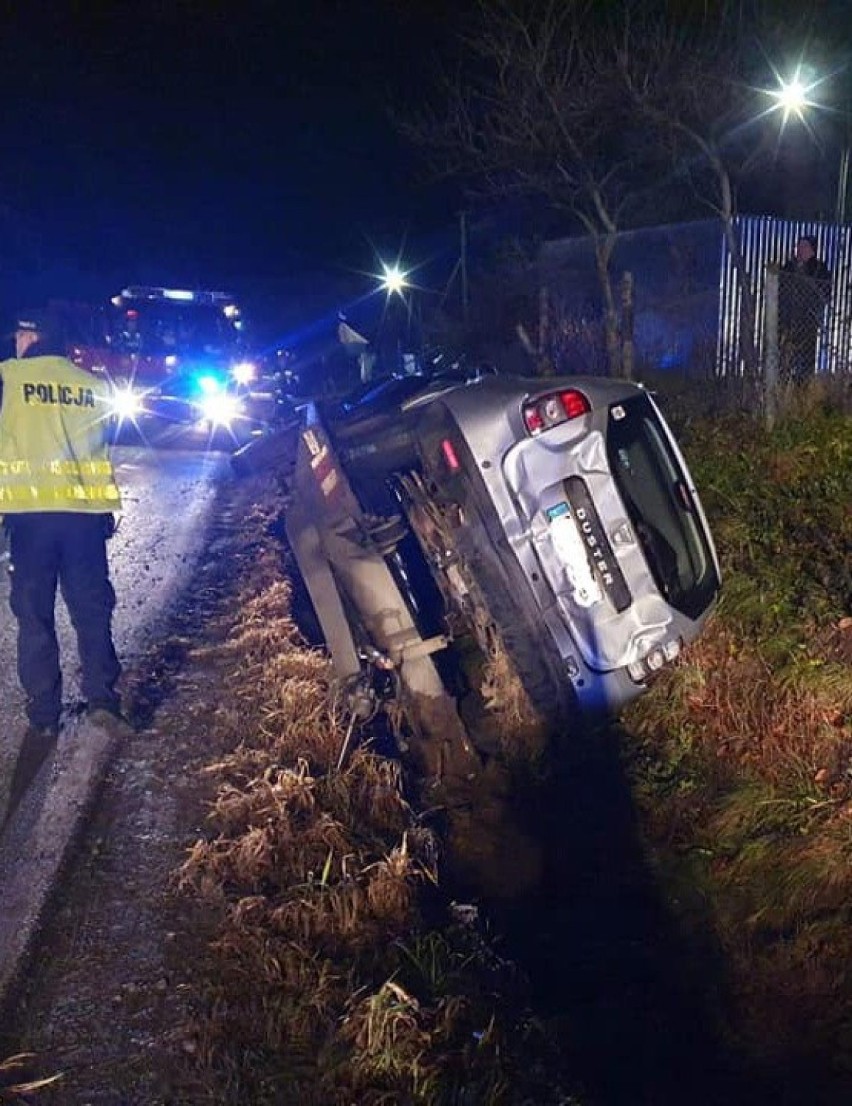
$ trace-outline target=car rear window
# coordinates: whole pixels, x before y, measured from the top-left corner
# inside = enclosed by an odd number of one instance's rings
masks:
[[[661,593],[672,606],[691,618],[697,618],[711,602],[719,586],[715,565],[703,523],[689,492],[687,477],[671,446],[654,408],[646,396],[639,396],[611,406],[608,421],[607,446],[610,468],[637,538],[641,545],[650,570]]]

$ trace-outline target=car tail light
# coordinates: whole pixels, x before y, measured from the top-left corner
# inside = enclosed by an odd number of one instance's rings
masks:
[[[451,472],[457,472],[460,468],[460,463],[454,445],[450,439],[443,439],[441,445],[443,455],[446,463]]]
[[[589,401],[583,393],[575,389],[568,389],[546,394],[526,403],[523,409],[524,422],[529,433],[535,435],[556,426],[589,413],[591,409]]]

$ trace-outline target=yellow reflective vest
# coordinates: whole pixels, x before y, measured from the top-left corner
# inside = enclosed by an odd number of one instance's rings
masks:
[[[2,401],[0,408],[0,515],[39,511],[110,512],[120,510],[120,497],[106,443],[106,433],[110,412],[110,387],[107,381],[94,376],[60,356],[37,356],[0,362]]]

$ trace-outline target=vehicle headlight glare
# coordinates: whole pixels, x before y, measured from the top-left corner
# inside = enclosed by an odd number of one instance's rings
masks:
[[[207,373],[197,377],[196,382],[199,390],[205,398],[216,396],[222,392],[223,385],[221,380],[217,376]]]
[[[141,393],[129,386],[114,389],[111,399],[112,413],[121,419],[131,419],[141,414],[144,408],[143,397]]]
[[[255,363],[248,361],[244,361],[235,365],[232,369],[232,375],[235,382],[241,385],[246,385],[253,381],[257,375],[257,369]]]
[[[201,417],[216,426],[228,426],[242,414],[242,408],[238,399],[234,396],[222,393],[206,395],[199,405]]]

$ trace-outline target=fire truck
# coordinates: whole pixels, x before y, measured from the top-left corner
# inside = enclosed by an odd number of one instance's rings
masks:
[[[112,381],[117,435],[136,430],[144,432],[155,424],[185,428],[209,434],[224,430],[236,442],[243,441],[262,428],[274,409],[274,391],[264,378],[258,358],[252,357],[241,309],[232,295],[218,291],[142,286],[129,286],[96,309],[81,323],[79,312],[73,326],[72,359],[91,373],[107,376]]]

